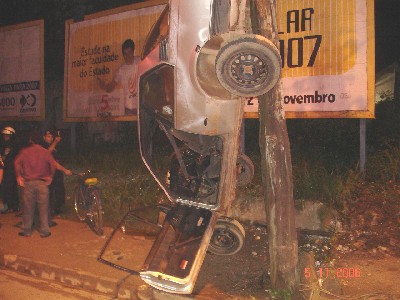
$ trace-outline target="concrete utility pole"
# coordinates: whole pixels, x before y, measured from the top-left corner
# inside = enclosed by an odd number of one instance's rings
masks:
[[[261,165],[268,229],[269,233],[270,275],[273,288],[295,290],[299,281],[299,273],[297,269],[298,259],[298,245],[295,221],[295,212],[293,194],[292,168],[290,150],[290,145],[287,130],[285,116],[282,104],[282,87],[279,79],[275,87],[266,94],[259,96],[259,118],[260,122],[259,143],[261,154]],[[253,32],[269,38],[278,48],[278,32],[276,20],[276,0],[251,0],[251,12]]]

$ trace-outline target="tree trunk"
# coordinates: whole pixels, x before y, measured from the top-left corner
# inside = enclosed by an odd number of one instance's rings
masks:
[[[261,154],[261,165],[267,220],[269,235],[270,273],[272,286],[276,289],[289,289],[294,292],[298,283],[299,276],[297,268],[298,258],[298,246],[295,222],[295,214],[293,194],[292,167],[291,163],[290,146],[282,102],[282,88],[280,79],[276,86],[266,94],[259,97],[259,118],[260,122],[259,143]],[[272,41],[278,47],[276,18],[275,14],[276,8],[276,0],[253,0],[251,9],[253,32],[266,37]]]

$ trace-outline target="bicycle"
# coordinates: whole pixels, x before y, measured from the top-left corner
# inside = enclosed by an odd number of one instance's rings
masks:
[[[104,212],[102,206],[102,202],[100,196],[100,190],[98,186],[98,178],[92,175],[94,173],[89,170],[83,173],[74,173],[72,174],[79,177],[77,186],[74,189],[73,197],[74,201],[74,208],[76,212],[77,216],[80,221],[85,221],[88,225],[92,231],[93,231],[98,235],[103,235],[103,216]]]

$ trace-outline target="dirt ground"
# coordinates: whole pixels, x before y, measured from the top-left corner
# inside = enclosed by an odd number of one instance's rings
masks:
[[[313,235],[305,235],[303,231],[299,237],[299,244],[301,253],[314,253],[310,270],[303,268],[298,270],[302,284],[296,295],[290,297],[286,291],[272,291],[269,281],[268,270],[269,261],[267,228],[263,225],[249,224],[243,224],[246,230],[246,238],[244,246],[240,252],[231,256],[222,256],[207,254],[194,289],[194,296],[198,299],[308,299],[313,300],[336,299],[362,299],[389,300],[400,299],[400,183],[388,182],[384,187],[371,183],[360,186],[359,193],[345,203],[340,219],[343,225],[343,232],[319,232]],[[62,224],[54,229],[54,237],[58,237],[57,231],[63,228]],[[104,240],[98,241],[101,245]],[[89,232],[90,236],[96,237]],[[83,228],[87,227],[82,223]]]
[[[400,299],[400,287],[399,283],[400,271],[400,182],[389,181],[384,185],[378,185],[374,183],[367,183],[360,187],[359,192],[345,203],[344,212],[344,231],[336,235],[331,242],[332,248],[332,258],[329,262],[342,276],[339,278],[344,295],[356,296],[372,294],[377,294],[374,299]],[[344,272],[353,269],[358,269],[357,275],[344,277]]]
[[[221,295],[221,299],[227,299],[231,298],[242,299],[268,299],[268,295],[265,280],[265,272],[267,265],[268,255],[267,246],[268,246],[265,226],[251,226],[247,224],[243,224],[246,230],[246,236],[245,243],[241,251],[234,255],[228,256],[215,255],[208,253],[203,264],[195,287],[194,294],[203,294],[200,291],[207,287],[207,290],[213,290],[218,291]]]
[[[312,252],[314,259],[314,270],[299,270],[302,283],[298,292],[292,299],[374,299],[378,300],[389,299],[400,299],[400,183],[388,182],[383,189],[373,183],[361,185],[359,193],[345,203],[341,218],[343,232],[299,236],[299,245],[302,252]],[[291,299],[285,291],[273,291],[269,285],[268,268],[268,239],[266,227],[248,224],[244,224],[246,228],[246,239],[244,247],[238,254],[231,256],[220,256],[208,254],[202,267],[194,292],[202,296],[201,290],[206,287],[221,292],[221,298],[244,299]],[[310,276],[309,272],[313,272],[315,277]]]

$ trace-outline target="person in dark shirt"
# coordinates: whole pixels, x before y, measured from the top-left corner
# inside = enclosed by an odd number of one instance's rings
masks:
[[[40,222],[40,227],[39,232],[41,237],[45,238],[51,235],[48,220],[48,201],[49,191],[48,186],[51,184],[54,173],[57,167],[57,163],[50,152],[46,149],[39,145],[42,139],[40,132],[34,130],[30,135],[30,145],[20,151],[14,162],[17,184],[23,188],[23,231],[18,233],[21,236],[27,237],[32,235],[32,227],[36,205],[38,207]]]
[[[1,159],[3,163],[3,178],[1,184],[1,195],[5,204],[6,204],[8,209],[3,212],[19,212],[19,202],[18,189],[14,169],[14,160],[18,152],[15,142],[16,135],[16,131],[10,126],[6,126],[1,130],[2,138],[0,146],[0,151]]]
[[[62,209],[65,204],[65,198],[66,194],[65,190],[64,179],[65,167],[64,170],[57,169],[54,174],[52,183],[49,187],[49,201],[50,211],[51,215],[56,215],[61,213]],[[61,141],[61,136],[59,132],[47,129],[44,133],[42,141],[40,145],[49,150],[52,154],[54,158],[60,165],[62,164],[60,155],[56,147]]]

